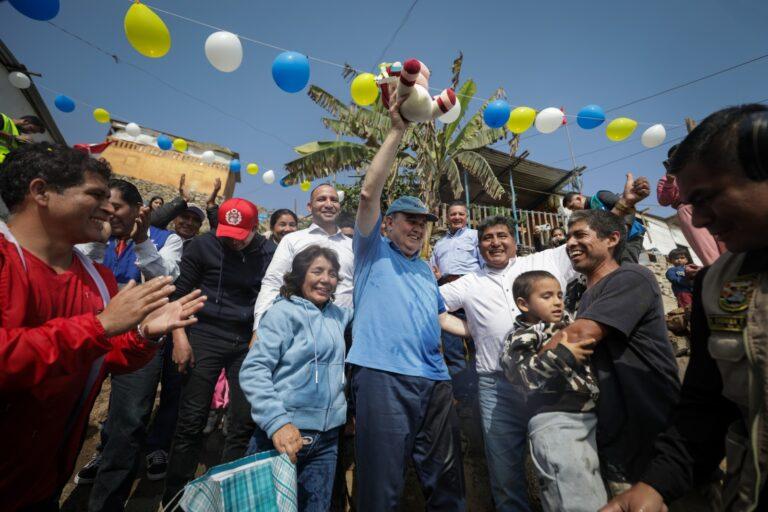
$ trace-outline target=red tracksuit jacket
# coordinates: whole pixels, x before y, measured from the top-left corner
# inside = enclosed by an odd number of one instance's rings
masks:
[[[71,474],[84,437],[90,411],[107,372],[124,373],[140,368],[150,360],[156,347],[139,338],[135,331],[108,339],[96,316],[104,307],[97,287],[77,257],[73,257],[73,265],[61,275],[25,250],[26,271],[15,246],[0,234],[0,510],[11,511],[49,498],[63,486]],[[105,359],[98,376],[77,416],[71,418],[83,393],[92,364],[103,354]],[[110,270],[97,264],[97,268],[112,297],[118,292],[116,282]],[[71,425],[69,435],[64,435],[68,421]]]

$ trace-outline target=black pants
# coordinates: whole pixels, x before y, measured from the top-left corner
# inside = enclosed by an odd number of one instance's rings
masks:
[[[223,450],[222,463],[243,457],[255,428],[250,412],[250,406],[239,385],[239,370],[248,351],[248,336],[239,336],[241,341],[213,336],[199,330],[188,333],[196,364],[183,377],[178,417],[169,460],[163,503],[167,505],[173,502],[186,483],[194,478],[203,444],[203,432],[208,416],[215,386],[222,368],[225,368],[229,387],[230,404],[228,411],[228,430]]]
[[[426,510],[445,512],[466,510],[465,491],[458,420],[453,407],[452,387],[450,381],[437,381],[361,367],[353,367],[352,388],[356,411],[356,428],[355,445],[357,493],[355,510],[369,512],[398,510],[404,487],[408,458],[412,460],[426,500]]]
[[[97,512],[122,511],[129,496],[140,463],[139,459],[147,439],[147,427],[152,411],[158,385],[162,378],[161,406],[155,419],[153,429],[162,433],[154,435],[166,437],[165,445],[157,447],[168,450],[175,423],[178,406],[180,379],[176,366],[172,361],[172,343],[168,343],[160,348],[153,359],[140,369],[128,374],[112,376],[108,418],[101,435],[102,460],[89,498],[89,510]]]

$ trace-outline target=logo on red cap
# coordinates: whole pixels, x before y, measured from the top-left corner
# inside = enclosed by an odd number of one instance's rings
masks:
[[[240,211],[234,208],[226,212],[226,216],[225,217],[227,224],[234,226],[239,225],[242,221],[242,215]]]

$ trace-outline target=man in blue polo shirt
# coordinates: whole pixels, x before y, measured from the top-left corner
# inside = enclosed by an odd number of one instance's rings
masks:
[[[435,245],[429,263],[440,285],[452,282],[467,274],[479,271],[483,264],[478,247],[477,230],[468,227],[468,209],[464,202],[457,200],[450,203],[447,209],[448,231]],[[463,410],[472,415],[471,400],[477,389],[477,376],[473,363],[468,365],[468,359],[474,352],[472,340],[468,338],[465,345],[465,339],[443,330],[442,337],[443,352],[452,380],[455,398],[463,405],[459,407],[459,414]],[[465,318],[463,310],[459,310],[453,313],[461,318]]]
[[[440,324],[437,317],[446,311],[431,269],[419,256],[428,222],[437,220],[418,198],[405,196],[395,200],[382,220],[380,202],[383,189],[407,125],[399,114],[399,103],[390,109],[392,128],[371,164],[362,187],[353,244],[355,260],[353,297],[356,317],[353,327],[353,343],[347,360],[353,367],[352,390],[356,411],[355,453],[356,459],[357,509],[369,511],[397,511],[403,489],[407,458],[412,459],[421,483],[428,510],[461,511],[465,509],[464,484],[458,421],[453,407],[451,382],[440,348]],[[383,221],[387,237],[379,235]]]

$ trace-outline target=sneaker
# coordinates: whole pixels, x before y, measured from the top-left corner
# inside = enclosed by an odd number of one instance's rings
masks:
[[[92,484],[95,480],[101,462],[102,454],[97,451],[89,462],[78,471],[74,478],[74,482],[76,485],[87,484]]]
[[[155,481],[165,479],[166,475],[168,461],[167,460],[168,455],[166,451],[162,450],[156,450],[146,456],[146,472],[147,478],[151,481]]]

